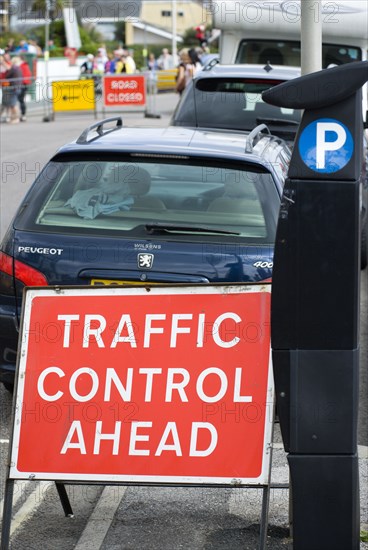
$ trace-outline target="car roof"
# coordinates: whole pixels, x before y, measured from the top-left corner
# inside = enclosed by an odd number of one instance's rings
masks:
[[[121,118],[117,117],[93,125],[85,130],[77,140],[64,146],[59,149],[53,159],[68,153],[128,153],[166,155],[222,157],[257,163],[269,168],[270,158],[264,158],[261,152],[268,149],[257,147],[257,153],[252,150],[253,141],[258,143],[263,139],[267,144],[271,142],[279,143],[281,148],[285,146],[284,142],[277,137],[259,132],[265,129],[264,125],[250,134],[236,131],[195,129],[171,126],[167,128],[135,128],[119,126],[96,135],[96,127]],[[92,136],[88,142],[88,135]]]
[[[203,70],[198,72],[195,77],[195,81],[204,78],[238,78],[242,77],[253,78],[261,78],[267,80],[289,80],[301,76],[301,69],[298,67],[275,65],[239,64],[229,65],[222,65],[218,63],[214,63],[206,66]]]

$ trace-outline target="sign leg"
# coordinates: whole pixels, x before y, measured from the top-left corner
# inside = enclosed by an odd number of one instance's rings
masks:
[[[14,479],[7,479],[6,481],[4,499],[4,505],[2,525],[1,541],[0,550],[9,550],[10,530],[12,511],[12,506],[14,487]]]
[[[73,511],[70,502],[68,495],[66,491],[65,486],[64,484],[59,482],[55,482],[56,486],[59,496],[63,509],[65,516],[70,518],[74,517]]]
[[[269,512],[270,492],[270,485],[268,484],[267,486],[263,487],[262,504],[261,520],[260,533],[260,537],[259,550],[266,550],[267,541],[268,519]]]

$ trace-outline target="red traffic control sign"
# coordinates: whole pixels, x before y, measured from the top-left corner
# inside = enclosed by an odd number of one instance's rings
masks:
[[[222,484],[264,484],[268,482],[273,403],[273,385],[270,367],[270,285],[236,286],[210,287],[120,287],[41,289],[27,289],[24,302],[21,347],[19,357],[10,478],[128,482],[160,482]]]
[[[146,103],[146,96],[145,77],[142,75],[116,76],[106,76],[103,78],[104,104],[105,107],[121,106],[144,106]]]

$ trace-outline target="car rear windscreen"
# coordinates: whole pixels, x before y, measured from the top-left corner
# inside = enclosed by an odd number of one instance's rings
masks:
[[[276,80],[233,78],[201,78],[196,81],[194,93],[197,126],[209,128],[223,128],[241,130],[252,130],[257,124],[266,123],[272,132],[275,128],[281,128],[287,130],[296,130],[301,118],[301,111],[292,109],[276,107],[265,103],[262,99],[262,92],[274,86],[279,84],[283,81]]]
[[[157,236],[210,239],[223,235],[233,238],[262,243],[274,242],[276,224],[280,200],[273,177],[266,169],[252,164],[235,167],[233,162],[227,166],[184,158],[180,160],[154,158],[141,160],[137,158],[128,160],[72,160],[49,163],[32,189],[35,199],[30,195],[28,208],[15,220],[16,227],[45,232],[86,233],[114,233],[126,236],[145,237],[154,232]]]

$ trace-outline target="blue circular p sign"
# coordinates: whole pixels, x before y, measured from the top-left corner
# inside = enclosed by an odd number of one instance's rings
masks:
[[[324,118],[315,121],[307,126],[303,131],[299,140],[299,153],[304,163],[312,170],[319,173],[331,173],[339,171],[346,166],[352,157],[354,149],[354,142],[351,134],[348,128],[336,119]]]

